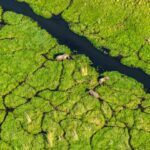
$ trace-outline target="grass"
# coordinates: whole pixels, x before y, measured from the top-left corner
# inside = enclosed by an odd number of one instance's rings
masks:
[[[102,74],[97,72],[91,65],[91,61],[84,55],[72,55],[70,49],[63,45],[59,45],[56,39],[55,39],[44,30],[40,28],[37,24],[27,17],[11,12],[4,12],[1,16],[5,25],[0,30],[0,112],[0,149],[12,150],[13,149],[20,150],[63,149],[73,149],[77,150],[83,149],[87,150],[92,149],[121,149],[125,150],[130,148],[149,150],[150,144],[150,108],[150,95],[144,91],[143,85],[133,79],[121,74],[117,72],[106,72]],[[62,53],[71,54],[72,59],[63,61],[56,61],[55,56]],[[110,77],[103,85],[99,85],[98,80],[100,75]],[[98,99],[89,95],[88,89],[92,89],[100,95]]]

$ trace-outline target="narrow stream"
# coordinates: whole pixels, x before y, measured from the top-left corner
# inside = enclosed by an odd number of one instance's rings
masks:
[[[119,72],[135,79],[143,84],[146,91],[150,93],[150,76],[143,72],[141,69],[131,68],[121,64],[119,60],[112,57],[108,55],[103,54],[100,50],[96,49],[91,43],[91,42],[84,37],[80,36],[79,35],[72,32],[69,28],[69,27],[68,23],[64,21],[61,17],[62,16],[53,16],[53,17],[49,19],[45,19],[44,17],[39,16],[33,12],[31,8],[25,3],[16,2],[15,0],[0,0],[0,4],[5,11],[11,11],[22,14],[31,18],[35,21],[38,22],[39,26],[40,26],[48,32],[54,37],[58,40],[59,44],[63,44],[67,46],[72,50],[76,50],[78,54],[84,54],[89,57],[93,63],[92,67],[93,66],[97,68],[103,68],[103,71],[117,71]]]

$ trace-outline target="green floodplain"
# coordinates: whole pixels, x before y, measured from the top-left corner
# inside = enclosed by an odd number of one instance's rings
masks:
[[[145,92],[142,84],[131,78],[117,72],[106,72],[102,74],[97,72],[95,68],[91,67],[91,62],[85,55],[73,55],[68,47],[64,45],[59,45],[56,39],[38,26],[38,24],[29,18],[12,12],[4,12],[0,7],[0,22],[5,22],[0,28],[0,109],[0,150],[7,150],[70,150],[134,150],[150,150],[150,94]],[[110,49],[110,55],[115,56],[122,56],[122,63],[131,66],[142,68],[146,73],[150,74],[150,49],[149,42],[150,32],[149,23],[150,17],[149,12],[148,0],[130,0],[126,1],[112,0],[70,0],[41,0],[37,1],[33,0],[23,0],[31,6],[36,13],[48,18],[54,15],[62,14],[63,18],[69,22],[72,30],[80,35],[86,36],[97,47],[105,47]],[[56,61],[55,56],[61,53],[65,53],[73,57],[70,60]],[[110,77],[102,86],[97,82],[100,76]],[[88,89],[92,89],[101,96],[97,98],[90,95]]]

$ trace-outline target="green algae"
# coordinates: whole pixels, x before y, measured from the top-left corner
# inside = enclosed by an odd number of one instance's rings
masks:
[[[149,150],[150,122],[150,115],[148,109],[150,105],[150,95],[144,91],[143,85],[133,79],[121,74],[117,72],[106,72],[100,75],[111,78],[102,85],[98,84],[99,73],[91,66],[91,62],[85,55],[73,55],[69,48],[58,44],[56,40],[44,30],[40,28],[37,24],[30,19],[24,16],[10,12],[4,12],[3,17],[5,24],[0,30],[0,70],[1,74],[0,83],[0,112],[0,149],[30,150],[55,149],[72,149],[77,150],[83,149],[87,150],[94,149],[131,149],[139,149]],[[66,53],[70,55],[72,59],[59,62],[54,59],[60,53]],[[88,93],[89,89],[94,89],[100,96],[99,100]]]

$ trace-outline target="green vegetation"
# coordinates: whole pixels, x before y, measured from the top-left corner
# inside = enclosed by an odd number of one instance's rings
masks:
[[[150,74],[150,25],[149,27],[150,21],[150,4],[148,0],[134,0],[130,1],[130,0],[126,1],[116,0],[97,0],[93,1],[87,0],[74,0],[73,4],[70,6],[68,10],[64,11],[63,18],[68,22],[69,22],[72,30],[77,33],[85,36],[98,48],[104,47],[110,49],[110,56],[122,56],[121,62],[126,65],[133,67],[137,67],[143,69],[146,73]]]
[[[16,14],[11,12],[0,13],[0,19],[2,16],[5,25],[0,28],[0,71],[1,75],[0,80],[0,149],[9,150],[29,150],[60,149],[64,150],[68,149],[77,150],[83,149],[88,150],[92,149],[99,150],[97,149],[124,150],[129,150],[133,148],[139,150],[149,150],[150,144],[150,95],[144,92],[143,85],[131,78],[125,76],[117,72],[106,72],[102,75],[111,78],[102,85],[98,84],[99,73],[95,69],[90,66],[91,63],[89,59],[83,55],[72,55],[70,49],[62,45],[59,45],[56,40],[49,35],[46,31],[41,29],[37,24],[25,16]],[[68,60],[60,61],[55,60],[56,55],[64,53],[71,55],[72,59]],[[100,99],[93,98],[88,92],[89,89],[92,89],[100,95]]]
[[[63,10],[67,8],[70,4],[70,0],[37,0],[39,1],[35,0],[19,0],[17,1],[24,2],[25,2],[29,4],[37,14],[41,15],[47,18],[51,17],[53,15],[57,15],[63,12]]]
[[[29,1],[25,0],[21,0],[29,3],[32,8],[39,14],[48,17],[47,12],[52,13],[52,8],[56,8],[59,6],[62,13],[62,17],[69,23],[71,29],[75,32],[86,37],[100,50],[102,46],[110,50],[109,54],[115,57],[120,56],[122,57],[121,62],[126,65],[133,67],[141,68],[143,70],[148,74],[150,74],[150,9],[150,5],[149,0],[125,0],[127,1],[116,0],[70,0],[70,6],[67,1],[61,5],[57,5],[57,0],[50,2],[43,0],[38,1],[31,0]],[[58,10],[54,10],[53,13],[58,14]],[[65,7],[68,5],[67,9]],[[55,3],[56,5],[52,4]]]

